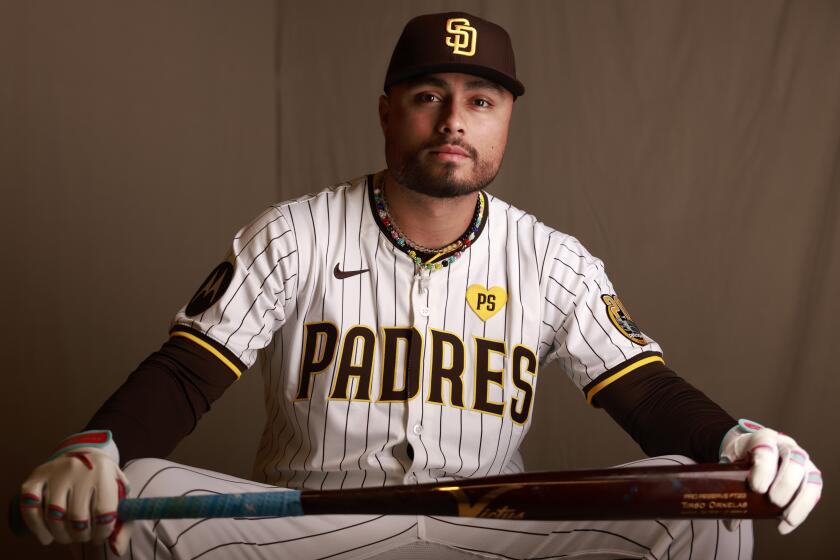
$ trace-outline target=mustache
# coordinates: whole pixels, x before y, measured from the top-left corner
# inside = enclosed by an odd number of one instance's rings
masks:
[[[477,160],[478,156],[478,153],[476,149],[464,141],[457,138],[452,138],[450,139],[437,140],[429,142],[422,147],[423,150],[432,150],[444,147],[445,146],[456,146],[467,152],[471,159]]]

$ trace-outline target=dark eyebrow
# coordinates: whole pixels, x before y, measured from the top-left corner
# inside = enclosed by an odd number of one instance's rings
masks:
[[[408,87],[427,86],[434,86],[442,89],[449,90],[449,86],[447,82],[439,78],[429,75],[424,75],[406,81]]]
[[[448,83],[444,80],[431,75],[424,75],[407,81],[408,87],[429,86],[438,87],[447,91],[451,89]],[[476,78],[465,83],[465,90],[491,89],[502,95],[506,91],[504,87],[493,81],[481,78]]]
[[[466,83],[465,87],[470,90],[479,89],[491,89],[495,91],[500,94],[504,94],[505,88],[499,84],[493,81],[479,78],[480,79],[472,80]]]

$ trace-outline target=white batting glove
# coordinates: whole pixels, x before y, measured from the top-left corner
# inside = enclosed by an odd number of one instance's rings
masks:
[[[92,541],[96,545],[108,539],[112,552],[120,555],[126,550],[130,532],[117,518],[118,502],[130,492],[128,481],[119,467],[119,453],[109,431],[88,431],[73,435],[64,440],[48,461],[37,467],[21,485],[21,516],[29,529],[44,546],[54,541],[63,544]]]
[[[778,529],[782,535],[789,533],[802,523],[819,501],[823,485],[820,471],[809,458],[808,454],[790,437],[752,421],[741,419],[723,438],[720,455],[721,462],[728,463],[751,457],[752,465],[748,478],[751,489],[756,492],[767,493],[772,504],[785,508]],[[737,527],[737,523],[726,523],[731,530]]]

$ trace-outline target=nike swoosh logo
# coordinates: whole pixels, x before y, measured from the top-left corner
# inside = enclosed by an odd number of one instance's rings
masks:
[[[341,280],[345,279],[368,272],[369,272],[369,269],[365,269],[352,271],[344,271],[340,270],[340,263],[337,263],[333,271],[335,278]]]

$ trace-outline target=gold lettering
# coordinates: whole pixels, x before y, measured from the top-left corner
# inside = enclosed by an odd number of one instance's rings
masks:
[[[522,485],[513,485],[493,489],[477,499],[474,503],[471,501],[469,495],[459,487],[452,487],[440,488],[441,491],[449,492],[456,500],[458,504],[458,515],[461,517],[490,517],[489,512],[496,510],[488,510],[488,505],[494,500],[503,494],[511,490],[520,488]],[[502,509],[508,509],[504,505]]]

